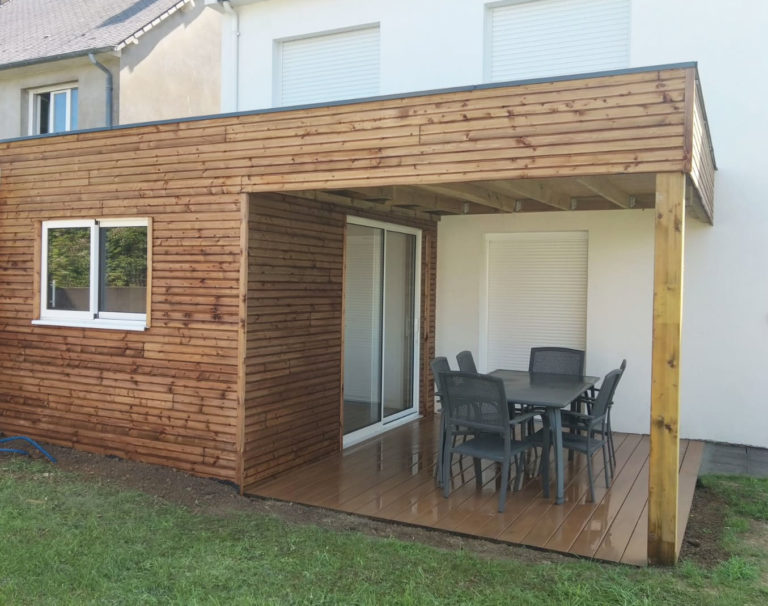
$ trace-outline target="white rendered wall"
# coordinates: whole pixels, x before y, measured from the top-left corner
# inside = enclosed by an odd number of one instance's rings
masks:
[[[397,93],[479,83],[483,78],[483,35],[485,24],[485,2],[477,0],[261,0],[254,2],[232,2],[239,16],[239,38],[233,12],[223,11],[228,23],[223,26],[225,67],[223,71],[222,106],[225,111],[266,108],[273,105],[273,49],[275,40],[378,23],[381,29],[381,94]],[[239,64],[237,84],[233,80],[235,61]]]
[[[735,0],[726,3],[716,0],[645,0],[633,2],[632,62],[635,66],[694,59],[698,63],[717,162],[714,228],[689,220],[686,232],[686,243],[682,365],[682,399],[681,424],[683,435],[768,447],[768,232],[768,171],[765,166],[765,143],[768,138],[768,122],[764,101],[768,95],[768,47],[765,36],[768,26],[768,3],[763,0]]]
[[[632,29],[632,67],[694,60],[698,62],[717,161],[714,228],[688,217],[686,237],[682,366],[681,436],[768,447],[768,283],[766,268],[768,261],[768,171],[763,167],[764,143],[768,138],[768,123],[763,102],[768,92],[768,50],[763,36],[768,27],[768,4],[759,0],[732,2],[725,10],[722,2],[645,0],[633,2]],[[451,356],[467,346],[479,354],[480,286],[471,290],[457,281],[457,275],[477,275],[482,266],[483,233],[527,230],[590,229],[587,367],[589,373],[602,374],[625,356],[630,365],[620,387],[620,403],[615,410],[615,427],[620,430],[648,432],[650,377],[653,234],[651,213],[621,212],[606,213],[554,213],[500,218],[454,217],[441,221],[438,241],[437,354]]]
[[[768,130],[764,99],[768,98],[768,51],[764,35],[768,28],[768,3],[763,0],[632,0],[630,66],[636,67],[697,60],[717,159],[714,228],[689,219],[686,234],[681,435],[768,447],[768,239],[768,170],[763,166]],[[478,351],[479,286],[471,290],[453,279],[455,273],[476,276],[484,231],[531,229],[590,229],[590,278],[588,332],[588,369],[600,374],[626,356],[630,365],[621,387],[622,399],[614,420],[618,429],[647,432],[649,411],[653,233],[651,212],[619,211],[615,213],[565,213],[485,218],[457,217],[442,220],[439,231],[437,353],[450,356],[467,347]],[[374,23],[381,24],[381,94],[386,94],[483,83],[485,2],[481,0],[240,0],[240,44],[235,44],[233,20],[225,26],[222,110],[270,107],[272,100],[272,58],[275,39]],[[234,48],[239,48],[239,93],[235,95]],[[608,284],[608,268],[617,267],[618,283]]]
[[[444,217],[440,223],[438,240],[437,309],[437,332],[436,355],[445,355],[455,368],[455,354],[464,348],[473,351],[482,371],[494,370],[484,367],[481,330],[483,289],[486,262],[486,233],[527,232],[586,230],[588,234],[588,299],[587,306],[586,369],[588,374],[600,375],[619,365],[622,358],[628,358],[629,365],[621,384],[621,405],[615,408],[614,426],[618,430],[648,432],[649,420],[653,263],[653,211],[628,211],[487,215]]]

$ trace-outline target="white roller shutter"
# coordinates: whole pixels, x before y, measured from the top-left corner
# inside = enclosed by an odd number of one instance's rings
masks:
[[[530,348],[537,346],[559,346],[585,350],[586,338],[587,269],[588,240],[586,232],[550,232],[488,235],[487,239],[488,269],[487,293],[485,367],[488,371],[498,368],[527,370]]]
[[[630,0],[530,0],[490,8],[488,16],[487,57],[486,77],[490,82],[554,76],[624,68],[629,66],[630,38]]]
[[[277,49],[277,72],[275,92],[275,106],[286,106],[377,95],[379,91],[379,26],[319,35],[280,42]]]

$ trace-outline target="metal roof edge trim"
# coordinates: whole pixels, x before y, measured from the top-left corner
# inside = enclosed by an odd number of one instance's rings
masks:
[[[188,117],[115,125],[111,127],[101,127],[41,135],[24,136],[7,139],[0,139],[0,143],[47,138],[94,132],[102,132],[176,123],[183,123],[208,120],[220,118],[267,114],[316,108],[341,106],[380,101],[392,100],[423,96],[432,96],[441,94],[508,87],[604,77],[664,70],[693,68],[697,70],[697,62],[693,61],[604,71],[551,77],[488,83],[408,92],[290,106],[273,107]]]

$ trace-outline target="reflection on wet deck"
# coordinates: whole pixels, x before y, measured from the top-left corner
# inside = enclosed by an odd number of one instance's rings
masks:
[[[649,437],[635,434],[615,434],[617,469],[610,491],[605,489],[602,473],[602,457],[599,453],[593,458],[596,480],[596,503],[586,502],[588,491],[585,458],[581,454],[566,462],[566,502],[559,506],[542,496],[540,478],[527,478],[521,490],[509,495],[504,513],[497,512],[496,467],[490,464],[483,471],[483,487],[476,489],[472,460],[454,463],[451,495],[447,500],[434,482],[435,455],[438,432],[435,420],[425,419],[401,427],[334,456],[328,457],[248,489],[248,494],[289,501],[367,516],[599,559],[636,565],[646,565],[648,474]],[[678,550],[689,514],[703,447],[703,443],[683,440],[680,446],[680,498]]]

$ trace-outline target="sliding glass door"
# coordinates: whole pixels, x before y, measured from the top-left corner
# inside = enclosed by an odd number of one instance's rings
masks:
[[[350,217],[347,227],[345,257],[344,407],[343,414],[345,445],[364,439],[382,430],[386,424],[417,413],[418,286],[419,282],[420,234],[418,230]]]

